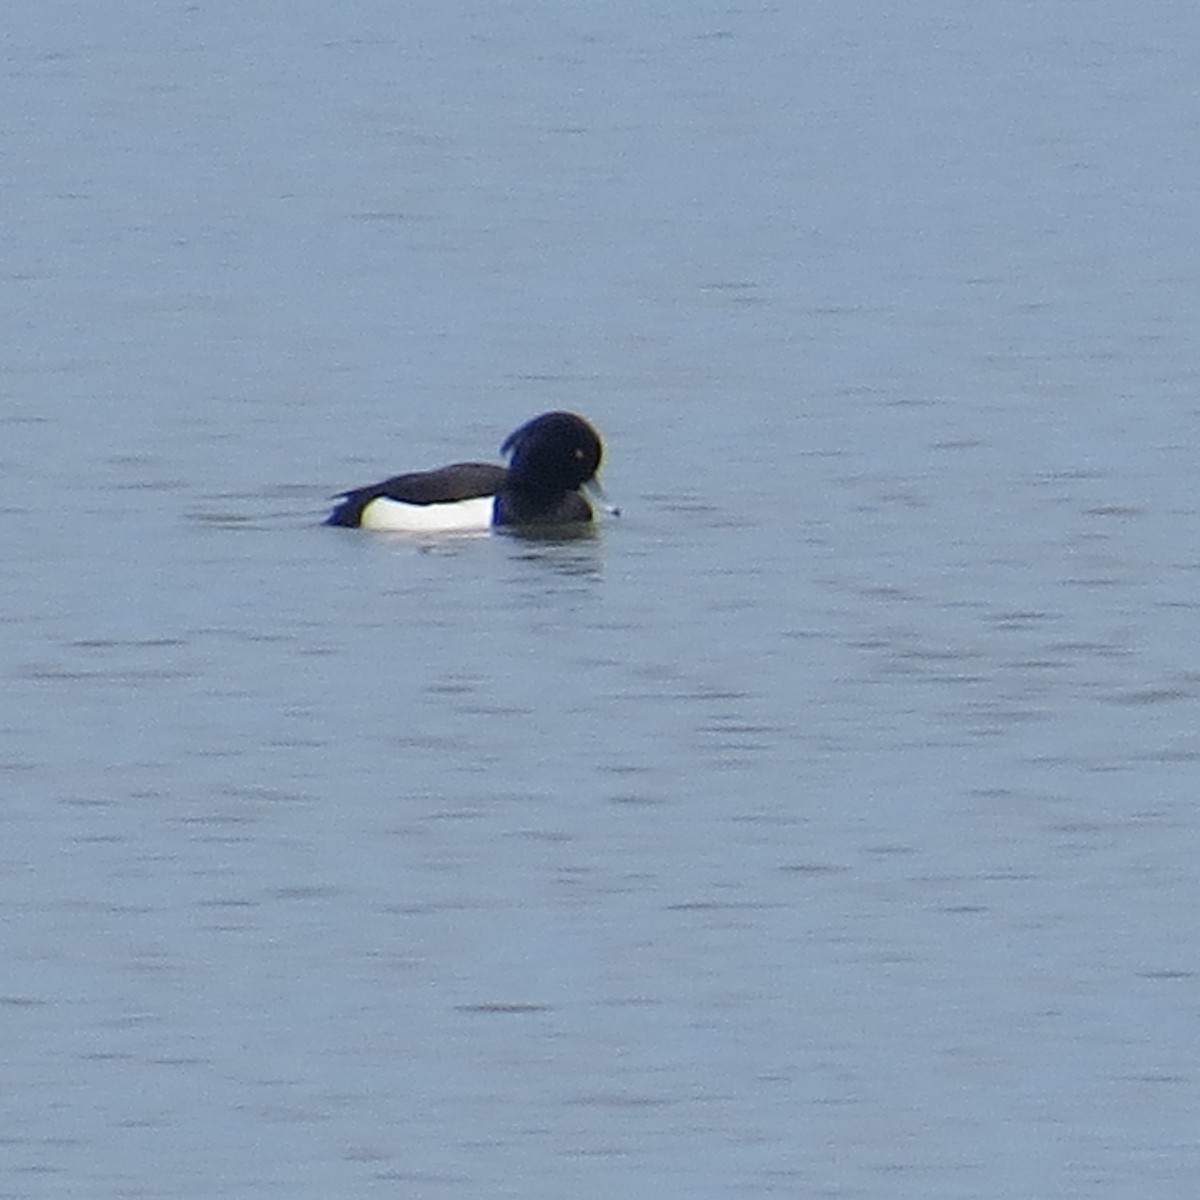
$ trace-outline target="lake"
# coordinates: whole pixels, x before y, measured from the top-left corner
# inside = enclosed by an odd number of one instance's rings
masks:
[[[1191,1197],[1200,1168],[1197,1002],[1200,715],[1200,532],[1195,477],[1200,315],[1198,9],[1184,4],[711,3],[279,4],[21,3],[6,24],[0,468],[0,826],[0,1007],[4,1020],[0,1198],[109,1197],[731,1198]],[[404,538],[321,527],[331,493],[406,470],[483,457],[536,412],[580,411],[604,433],[606,490],[623,511],[585,539]]]

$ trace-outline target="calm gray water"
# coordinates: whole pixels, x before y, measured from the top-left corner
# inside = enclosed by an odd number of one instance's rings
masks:
[[[1197,970],[1200,546],[1197,505],[1200,9],[1189,3],[590,3],[90,4],[20,0],[5,15],[0,400],[0,1016],[0,1198],[84,1197],[807,1198],[1192,1197],[1200,1170]],[[589,540],[559,543],[486,536],[425,543],[321,528],[328,493],[396,471],[489,455],[520,421],[554,406],[582,411],[606,433],[609,490],[626,511]]]

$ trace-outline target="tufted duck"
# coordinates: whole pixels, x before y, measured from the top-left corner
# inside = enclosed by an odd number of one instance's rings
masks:
[[[483,531],[491,527],[550,526],[591,522],[594,510],[581,489],[600,491],[595,477],[602,457],[601,441],[595,430],[583,419],[568,412],[551,412],[534,418],[509,435],[500,451],[511,459],[508,468],[488,463],[459,463],[431,471],[406,474],[341,494],[326,524],[376,530],[414,532]]]

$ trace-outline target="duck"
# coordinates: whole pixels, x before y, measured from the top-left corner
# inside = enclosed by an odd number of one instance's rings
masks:
[[[421,533],[468,532],[527,526],[578,526],[592,522],[595,516],[586,490],[600,503],[602,495],[596,476],[603,454],[601,438],[589,422],[572,412],[556,411],[537,415],[510,434],[502,444],[500,454],[508,458],[508,467],[486,462],[460,462],[432,470],[404,474],[338,494],[326,525],[383,531]]]

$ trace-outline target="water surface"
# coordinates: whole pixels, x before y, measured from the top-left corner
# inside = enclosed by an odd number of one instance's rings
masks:
[[[1196,350],[1195,12],[1187,5],[910,6],[516,3],[407,11],[367,1],[346,5],[14,6],[5,58],[4,399],[0,409],[1,924],[5,1031],[0,1196],[309,1197],[1189,1197],[1196,1174],[1197,651]],[[585,412],[607,435],[606,484],[625,512],[583,541],[474,537],[424,542],[321,528],[328,493],[396,471],[487,455],[525,418],[556,406]]]

